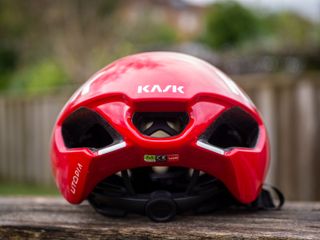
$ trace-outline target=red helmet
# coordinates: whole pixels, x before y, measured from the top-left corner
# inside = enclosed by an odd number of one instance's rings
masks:
[[[203,61],[188,55],[166,52],[151,52],[129,56],[116,61],[94,74],[69,100],[60,114],[53,130],[51,157],[53,170],[57,185],[65,198],[71,203],[77,204],[86,199],[100,212],[106,215],[120,216],[128,212],[146,213],[151,219],[160,221],[172,218],[175,214],[189,209],[205,211],[219,199],[231,199],[242,204],[249,204],[256,200],[260,193],[269,164],[269,145],[265,126],[253,103],[233,81],[218,69]]]

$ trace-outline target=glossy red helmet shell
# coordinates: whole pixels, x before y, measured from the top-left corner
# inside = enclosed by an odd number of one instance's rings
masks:
[[[203,61],[194,57],[182,54],[166,52],[151,52],[129,56],[116,61],[94,74],[71,98],[67,103],[58,118],[53,130],[51,156],[53,170],[56,182],[63,196],[71,203],[80,203],[92,192],[96,185],[108,176],[112,175],[122,170],[146,166],[178,166],[200,170],[215,177],[220,180],[237,200],[243,203],[249,203],[255,200],[259,194],[266,174],[269,160],[269,146],[265,127],[261,118],[254,105],[238,86],[218,69]],[[155,138],[142,134],[133,122],[134,114],[140,112],[184,112],[188,114],[188,122],[181,132],[171,137]],[[106,121],[113,139],[86,146],[77,142],[81,137],[78,133],[83,126],[71,123],[73,119],[85,116],[83,122],[91,121],[86,112],[95,112],[95,121]],[[225,120],[239,130],[237,134],[242,138],[241,144],[231,143],[228,139],[230,129],[223,129]],[[166,156],[164,161],[157,161],[152,156]],[[63,130],[65,124],[69,128],[68,131]],[[102,133],[97,128],[96,135]],[[218,127],[214,125],[219,122]]]

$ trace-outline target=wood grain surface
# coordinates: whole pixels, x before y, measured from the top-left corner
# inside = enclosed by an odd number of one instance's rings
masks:
[[[288,202],[281,211],[266,211],[254,212],[231,210],[218,212],[208,215],[196,216],[188,215],[178,216],[173,222],[165,223],[153,223],[145,217],[134,215],[130,215],[125,218],[116,219],[100,216],[86,203],[79,205],[70,205],[61,198],[43,197],[35,197],[31,198],[21,197],[16,198],[10,197],[0,197],[0,239],[213,239],[242,239],[246,238],[253,239],[320,239],[320,203],[304,202]]]

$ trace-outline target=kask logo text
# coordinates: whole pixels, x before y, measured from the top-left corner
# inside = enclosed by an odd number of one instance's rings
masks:
[[[139,85],[137,91],[139,94],[142,93],[168,93],[166,92],[184,94],[184,86],[172,85],[167,85],[163,87],[162,87],[159,85]]]

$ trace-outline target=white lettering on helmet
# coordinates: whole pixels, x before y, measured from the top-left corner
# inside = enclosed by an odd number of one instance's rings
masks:
[[[177,89],[178,92],[183,93],[184,93],[183,88],[185,87],[181,86],[178,86]]]
[[[184,86],[171,85],[167,85],[163,87],[162,87],[159,85],[139,85],[137,91],[137,93],[141,94],[142,93],[165,93],[167,92],[184,94]]]
[[[162,92],[162,90],[160,86],[158,85],[153,85],[152,89],[151,90],[152,94],[154,92]]]
[[[73,176],[72,179],[70,190],[72,194],[75,194],[76,193],[77,185],[79,181],[81,171],[83,166],[81,165],[83,164],[78,163],[77,167],[76,168]]]
[[[150,92],[149,89],[150,85],[147,85],[143,86],[139,85],[138,88],[138,93],[140,93],[144,92],[149,93]]]
[[[171,88],[172,90],[172,85],[167,85],[163,90],[162,92],[168,92]]]

